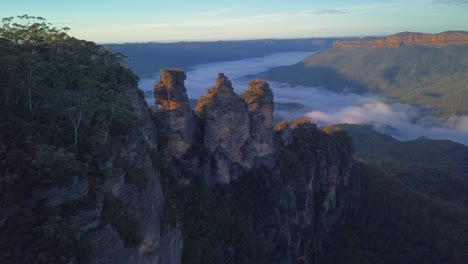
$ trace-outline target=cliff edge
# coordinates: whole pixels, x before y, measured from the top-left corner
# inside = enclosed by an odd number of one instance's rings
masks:
[[[368,37],[356,40],[340,40],[334,42],[333,47],[340,48],[394,48],[402,46],[415,46],[438,47],[443,47],[451,45],[468,45],[468,32],[464,31],[449,31],[436,34],[430,34],[410,32],[402,32],[382,38],[372,37]]]

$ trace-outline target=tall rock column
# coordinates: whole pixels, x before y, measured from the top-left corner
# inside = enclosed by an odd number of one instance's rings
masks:
[[[240,97],[247,103],[251,124],[251,128],[250,132],[255,149],[255,157],[263,157],[274,153],[274,144],[273,113],[274,107],[272,90],[269,87],[268,83],[260,79],[256,79],[248,82],[248,88]]]
[[[177,69],[162,69],[159,81],[154,85],[154,95],[157,108],[157,116],[161,119],[163,128],[166,131],[172,155],[179,158],[183,156],[195,141],[198,127],[196,118],[190,107],[185,85],[184,84],[187,75],[182,71]]]
[[[253,146],[250,137],[250,121],[246,103],[234,92],[231,82],[223,73],[219,73],[217,77],[215,85],[207,91],[206,95],[201,97],[198,101],[195,111],[202,123],[204,138],[204,145],[209,152],[213,153],[212,162],[215,168],[216,181],[224,183],[229,183],[231,179],[232,165],[237,164],[243,167],[249,168],[253,166]]]

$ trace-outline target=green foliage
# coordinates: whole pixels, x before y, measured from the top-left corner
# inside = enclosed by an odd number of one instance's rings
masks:
[[[348,222],[339,225],[334,228],[330,242],[326,245],[326,249],[321,263],[463,263],[467,256],[466,247],[468,242],[465,234],[468,232],[467,211],[455,206],[448,205],[422,195],[399,181],[389,174],[366,164],[358,163],[354,166],[353,172],[354,176],[360,177],[363,184],[362,203],[359,211],[349,218]]]
[[[96,194],[103,193],[103,177],[112,172],[102,168],[102,164],[125,139],[133,128],[137,118],[132,103],[137,87],[137,77],[122,65],[122,56],[115,54],[92,42],[77,39],[67,35],[67,28],[57,29],[42,18],[24,15],[16,18],[4,18],[0,28],[0,203],[5,210],[13,213],[7,217],[0,233],[0,262],[13,263],[63,263],[74,262],[74,256],[81,263],[87,263],[86,257],[90,254],[90,245],[77,230],[71,227],[68,218],[79,210],[89,210],[96,206]],[[111,209],[114,219],[112,223],[129,245],[136,244],[141,234],[140,228],[134,217],[123,210],[123,214]],[[75,179],[88,180],[90,187],[87,195],[75,200],[65,196],[66,201],[53,206],[47,205],[47,198],[40,198],[45,195],[58,196],[72,184]],[[143,190],[146,185],[144,174],[138,166],[129,166],[126,180]],[[111,203],[107,208],[115,209],[121,206],[113,207]]]
[[[182,229],[184,240],[183,263],[270,263],[269,259],[279,252],[268,252],[257,235],[262,232],[268,232],[272,227],[276,218],[276,210],[280,202],[279,196],[281,185],[278,178],[270,171],[266,169],[259,169],[246,172],[230,185],[207,187],[203,182],[198,182],[188,185],[168,184],[164,182],[171,175],[163,175],[163,187],[166,202],[163,217],[163,226],[172,226],[179,225]]]
[[[4,122],[10,122],[10,119],[22,119],[29,124],[33,137],[40,128],[40,134],[69,135],[68,141],[60,142],[67,145],[70,141],[77,145],[80,140],[80,135],[90,135],[96,138],[102,136],[101,141],[107,142],[111,134],[115,136],[125,134],[134,119],[133,110],[127,96],[130,89],[135,89],[137,77],[121,65],[122,58],[91,42],[76,39],[66,35],[65,31],[54,28],[44,22],[42,18],[21,16],[19,23],[13,22],[13,18],[4,19],[4,23],[0,30],[0,36],[4,38],[0,43],[0,80],[2,84],[0,108],[8,114],[3,116]]]
[[[405,142],[400,142],[387,135],[376,132],[370,126],[348,125],[339,125],[352,137],[356,151],[355,156],[362,162],[356,162],[353,169],[353,178],[359,178],[362,183],[361,207],[347,222],[334,227],[331,240],[326,247],[322,262],[327,263],[462,263],[467,257],[466,251],[468,226],[468,215],[466,190],[468,186],[468,172],[465,161],[468,157],[468,147],[449,141],[421,139]]]

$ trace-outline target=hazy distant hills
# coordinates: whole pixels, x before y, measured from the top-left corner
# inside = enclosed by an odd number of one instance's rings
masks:
[[[114,52],[118,52],[123,54],[128,57],[127,64],[135,73],[141,77],[152,76],[162,68],[180,68],[184,69],[197,64],[223,61],[243,59],[247,58],[264,56],[277,52],[312,51],[318,50],[330,47],[338,39],[332,38],[307,38],[309,39],[261,40],[229,41],[196,42],[156,43],[140,43],[106,44],[104,46]]]
[[[406,103],[431,106],[435,108],[434,113],[444,116],[455,114],[468,114],[468,106],[465,101],[468,96],[468,32],[451,32],[434,35],[405,32],[385,38],[366,38],[359,41],[337,41],[334,47],[308,57],[295,65],[274,68],[268,72],[269,79],[298,85],[321,86],[334,91],[341,91],[345,89],[350,89],[356,92],[364,92],[369,91],[380,92]]]

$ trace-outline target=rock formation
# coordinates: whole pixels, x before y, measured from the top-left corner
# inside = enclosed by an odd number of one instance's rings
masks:
[[[164,69],[161,71],[160,80],[154,85],[154,93],[156,104],[158,108],[157,114],[160,116],[162,122],[161,126],[166,132],[168,138],[168,142],[173,155],[180,158],[185,154],[195,140],[197,126],[195,117],[190,107],[184,83],[186,76],[183,71],[176,69]]]
[[[437,34],[430,34],[407,32],[398,33],[387,37],[381,38],[369,37],[357,40],[343,40],[334,42],[333,47],[344,48],[379,48],[390,47],[394,48],[402,46],[415,46],[438,47],[442,47],[450,45],[468,45],[468,32],[462,31],[450,31]]]
[[[273,113],[274,107],[273,98],[273,94],[268,84],[263,80],[257,79],[249,82],[247,90],[240,96],[247,104],[251,123],[251,128],[250,132],[255,150],[255,155],[259,157],[263,157],[274,153],[274,144],[273,140],[274,136],[273,123]]]
[[[359,189],[355,186],[350,186],[349,181],[351,174],[352,159],[351,140],[344,131],[320,129],[307,118],[300,118],[296,120],[279,123],[275,128],[278,135],[282,137],[285,147],[276,162],[274,171],[283,178],[282,199],[284,204],[283,211],[284,216],[281,221],[282,236],[289,238],[287,247],[288,253],[287,263],[315,263],[320,254],[321,244],[327,239],[327,235],[333,224],[339,221],[357,207],[359,203],[356,199],[359,195]]]
[[[200,118],[203,128],[203,145],[209,152],[214,154],[214,164],[219,175],[219,181],[225,183],[229,183],[231,176],[230,170],[231,163],[236,163],[243,167],[251,168],[253,164],[253,147],[250,137],[250,120],[246,104],[234,91],[231,83],[224,74],[219,73],[216,79],[215,85],[207,91],[206,95],[200,98],[195,109],[196,114]]]
[[[267,252],[274,252],[278,247],[283,253],[271,263],[313,263],[318,258],[321,247],[334,223],[341,220],[351,211],[357,207],[358,188],[350,185],[352,159],[351,140],[344,131],[320,129],[307,118],[281,122],[273,128],[273,93],[266,81],[258,79],[250,81],[247,90],[239,96],[235,92],[229,79],[223,74],[219,72],[214,86],[198,100],[195,111],[200,127],[194,129],[200,131],[201,135],[194,146],[200,146],[205,150],[184,160],[179,161],[181,169],[185,167],[180,175],[192,174],[191,179],[199,177],[211,188],[217,189],[216,183],[222,183],[224,192],[231,193],[233,201],[238,198],[233,194],[248,196],[252,184],[261,189],[262,197],[253,197],[260,202],[249,202],[243,206],[242,212],[251,212],[246,215],[242,213],[232,216],[255,220],[261,214],[261,220],[246,222],[242,229],[255,231],[252,238]],[[236,245],[220,245],[213,250],[227,258],[237,255]],[[168,108],[167,97],[159,98],[160,92],[155,89],[155,95],[160,111],[165,112]],[[169,119],[184,120],[181,112],[174,117],[168,116],[169,131],[176,131],[170,127],[173,123],[180,129],[179,123]],[[186,183],[185,188],[190,189],[191,183]],[[170,109],[181,109],[180,104]],[[209,201],[192,201],[199,204]],[[191,116],[192,112],[186,111],[185,115]],[[222,226],[226,223],[212,223]],[[178,98],[186,98],[185,94]],[[203,158],[206,162],[198,162]],[[183,211],[188,209],[178,208]]]

